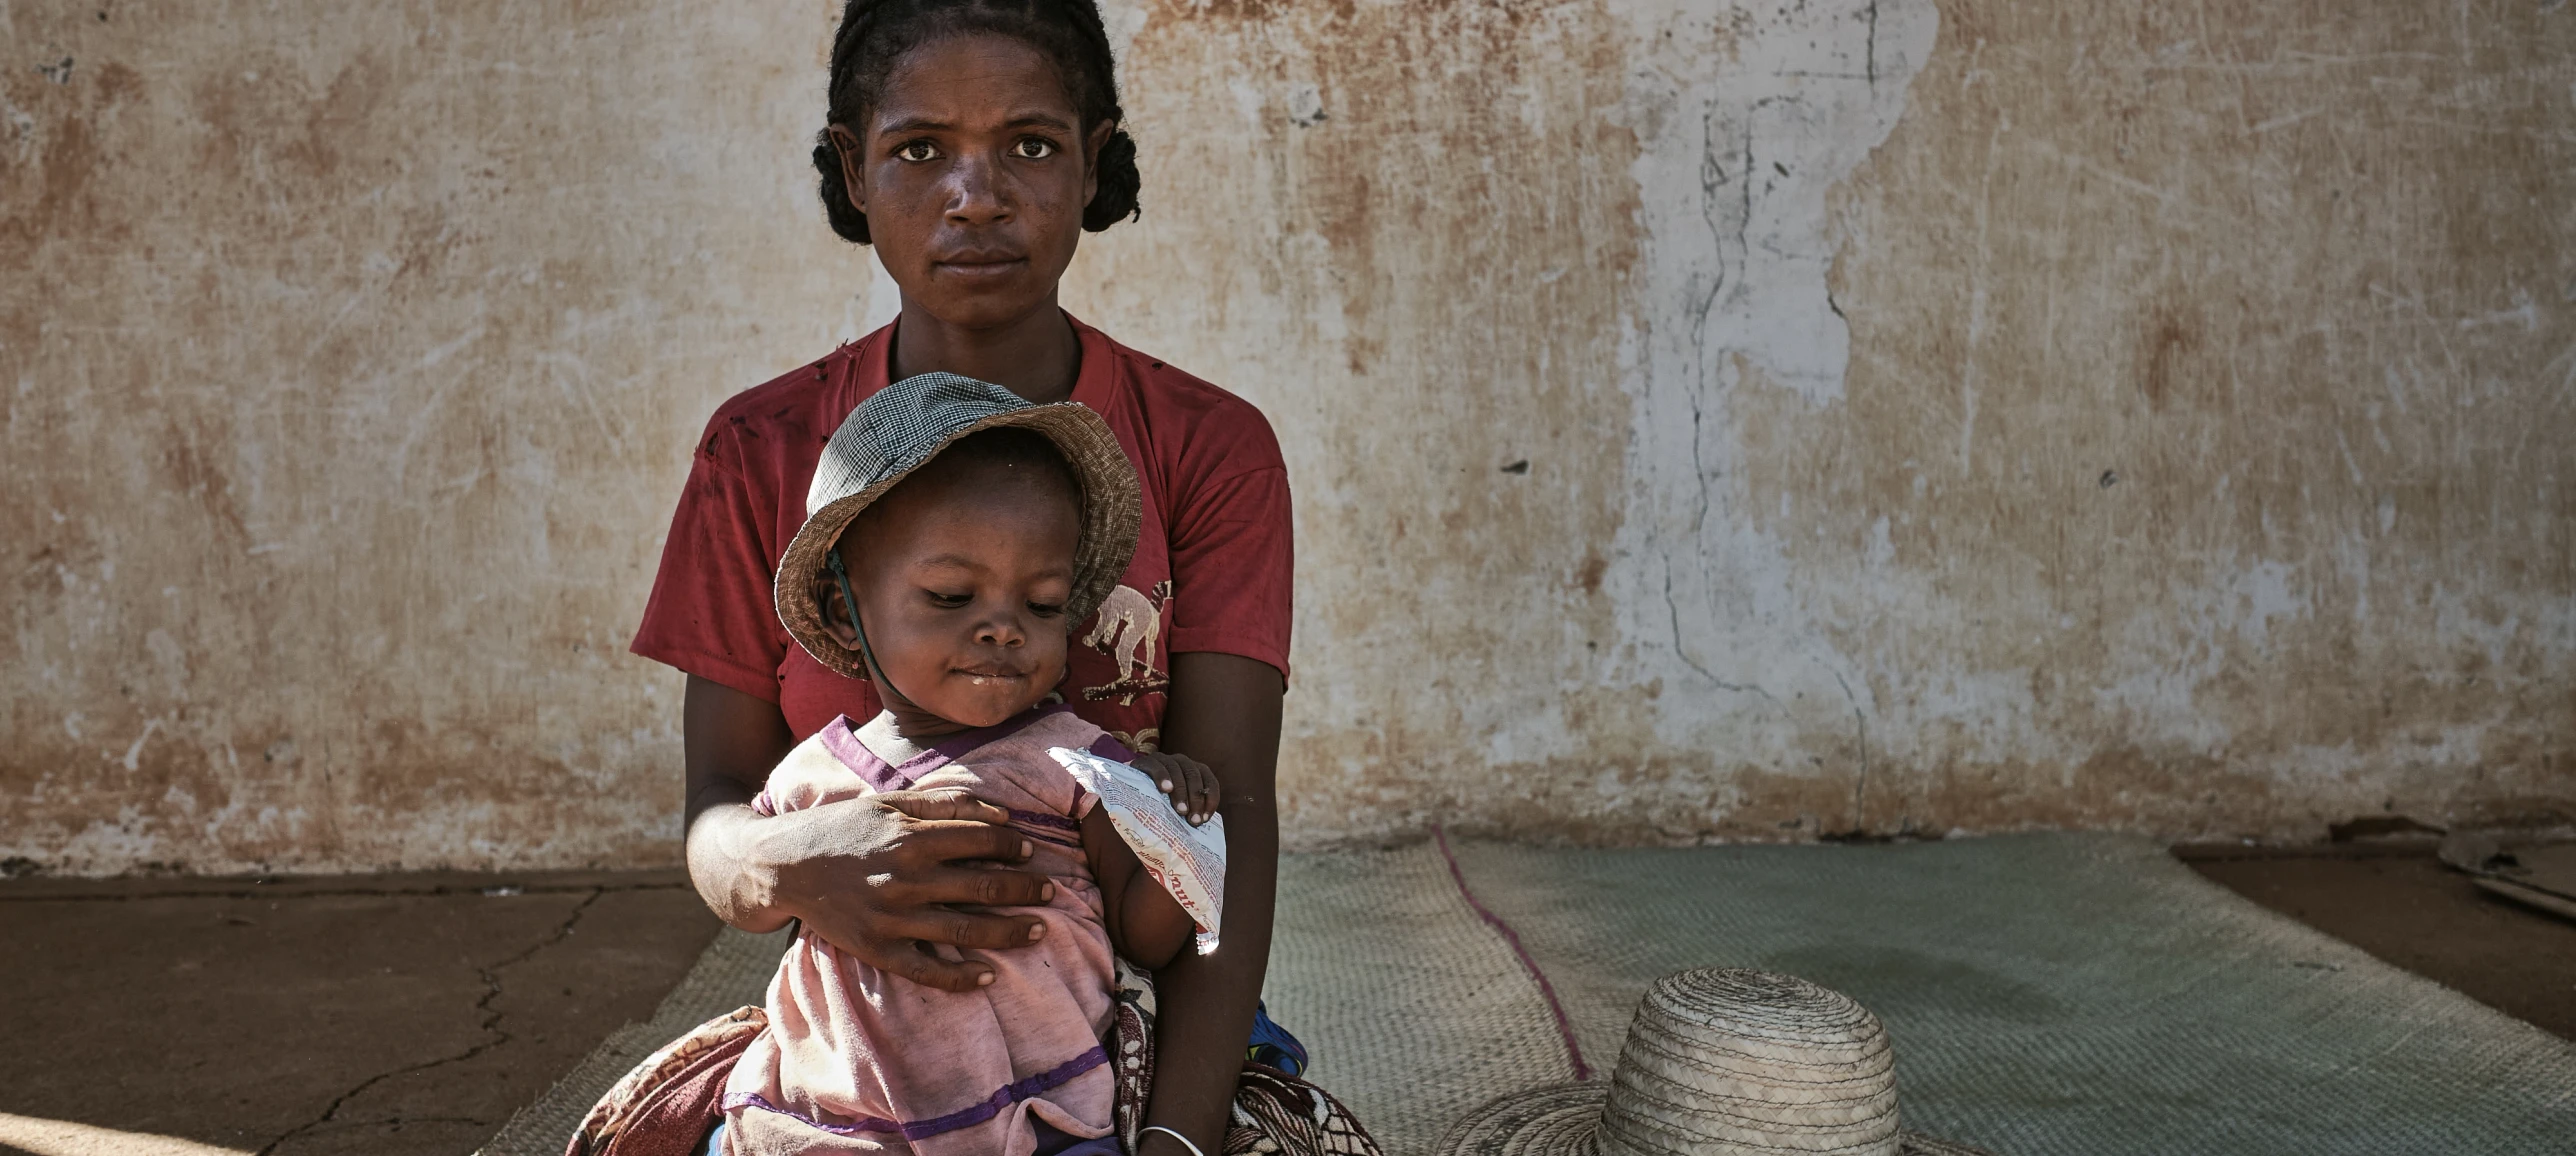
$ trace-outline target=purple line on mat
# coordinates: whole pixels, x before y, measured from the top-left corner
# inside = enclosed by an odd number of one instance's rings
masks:
[[[1482,920],[1501,935],[1526,971],[1536,983],[1551,1014],[1567,1053],[1573,1080],[1584,1083],[1590,1080],[1591,1072],[1583,1058],[1571,1023],[1552,984],[1513,928],[1479,901],[1471,889],[1441,825],[1435,823],[1432,828],[1437,846],[1463,899]]]

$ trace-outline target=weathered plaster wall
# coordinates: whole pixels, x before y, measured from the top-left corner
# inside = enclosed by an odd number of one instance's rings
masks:
[[[1283,790],[1302,841],[1454,825],[1615,840],[2083,825],[2297,837],[2360,811],[2469,821],[2576,809],[2576,14],[2522,1],[2365,13],[2295,5],[1841,0],[1819,5],[1118,3],[1148,216],[1088,241],[1067,296],[1083,316],[1259,401],[1283,435],[1300,501],[1300,619]],[[889,313],[887,285],[822,226],[804,176],[828,14],[656,4],[392,5],[331,13],[234,2],[168,13],[0,2],[0,487],[13,644],[1,673],[0,852],[73,869],[669,861],[676,831],[676,678],[623,654],[690,440],[711,404]]]

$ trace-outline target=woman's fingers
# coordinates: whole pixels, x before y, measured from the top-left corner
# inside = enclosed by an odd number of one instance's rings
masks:
[[[923,985],[953,992],[971,991],[993,982],[994,974],[990,966],[981,962],[947,960],[934,953],[924,942],[914,941],[890,947],[883,959],[867,959],[873,966]]]
[[[884,901],[890,909],[924,908],[947,905],[990,907],[1038,906],[1052,899],[1055,886],[1044,876],[1033,872],[992,867],[939,866],[910,874],[907,878],[883,884]],[[942,939],[937,936],[911,935],[966,946],[1001,946]]]
[[[921,792],[902,791],[882,793],[873,797],[889,807],[918,820],[970,821],[987,824],[1007,824],[1009,817],[1005,810],[976,798],[964,788],[945,788]]]
[[[1026,859],[1034,852],[1034,843],[1016,829],[977,822],[945,821],[914,821],[903,834],[897,853],[903,857],[903,877],[911,878],[915,870],[928,871],[948,862],[983,860],[1017,863]]]
[[[965,909],[1039,906],[1053,898],[1054,886],[1044,875],[1001,865],[1025,862],[1035,850],[1029,836],[1007,825],[1008,813],[961,790],[888,793],[781,815],[770,851],[777,866],[780,904],[836,949],[886,972],[946,991],[969,991],[993,979],[990,964],[944,958],[925,944],[995,951],[1026,947],[1044,934],[1037,917]]]
[[[928,907],[905,913],[892,913],[878,923],[888,940],[918,942],[997,951],[1024,947],[1043,938],[1044,924],[1034,916],[1006,916]]]

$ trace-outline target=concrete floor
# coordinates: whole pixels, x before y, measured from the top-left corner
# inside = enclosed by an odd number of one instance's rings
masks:
[[[2567,1039],[2576,1040],[2576,923],[2541,913],[2478,889],[2467,876],[2440,864],[2430,843],[2408,846],[2352,845],[2312,849],[2269,849],[2222,846],[2178,847],[2174,853],[2200,874],[2264,906],[2341,939],[2386,962],[2445,984],[2480,1002]]]
[[[286,1156],[461,1156],[477,1146],[620,1024],[646,1018],[717,930],[717,923],[676,873],[485,877],[425,876],[302,879],[272,883],[143,879],[96,882],[19,879],[0,884],[0,1020],[17,1046],[0,1051],[0,1113],[173,1137],[229,1150]],[[155,1149],[140,1141],[125,1147],[138,1156]]]
[[[472,1150],[620,1023],[646,1018],[717,928],[676,873],[531,876],[379,876],[270,882],[146,879],[107,881],[20,879],[0,885],[0,1021],[18,1046],[0,1052],[0,1151],[71,1156],[67,1145],[27,1141],[32,1121],[65,1121],[275,1156],[459,1156]],[[2285,853],[2201,848],[2180,853],[2209,879],[2563,1037],[2576,1038],[2576,926],[2493,900],[2416,849]],[[142,1139],[83,1150],[83,1156],[187,1151]]]

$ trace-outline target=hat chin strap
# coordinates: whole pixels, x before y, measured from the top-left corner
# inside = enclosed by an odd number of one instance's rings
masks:
[[[880,699],[898,698],[910,705],[918,706],[915,701],[902,694],[873,655],[859,612],[852,585],[836,546],[826,553],[827,566],[838,584],[855,634],[864,665],[881,689]]]

